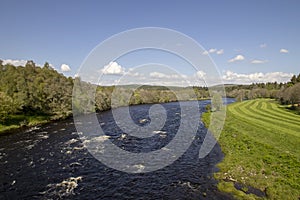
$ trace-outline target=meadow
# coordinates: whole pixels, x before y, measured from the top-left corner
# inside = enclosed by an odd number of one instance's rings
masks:
[[[222,191],[233,194],[238,199],[300,199],[300,115],[290,111],[284,106],[279,105],[275,100],[269,99],[257,99],[234,103],[227,106],[227,114],[225,124],[220,137],[218,141],[225,156],[222,162],[218,164],[219,171],[213,175],[219,181],[218,188]],[[208,128],[210,112],[203,114],[202,119]]]

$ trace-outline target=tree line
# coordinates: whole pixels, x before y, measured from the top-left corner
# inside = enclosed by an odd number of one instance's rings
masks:
[[[198,100],[210,98],[209,88],[205,87],[189,87],[185,88],[181,87],[147,86],[98,86],[87,82],[81,81],[79,77],[75,78],[67,77],[53,69],[47,62],[42,67],[38,66],[32,61],[28,61],[25,66],[14,66],[10,64],[4,64],[0,59],[0,123],[4,123],[5,121],[9,120],[11,115],[16,115],[20,114],[29,115],[47,115],[54,119],[58,119],[65,118],[72,115],[72,94],[74,84],[81,84],[80,87],[83,100],[73,101],[73,109],[81,113],[89,111],[79,109],[86,108],[88,104],[89,110],[103,111],[109,110],[114,103],[111,95],[115,95],[113,99],[118,101],[117,106],[153,103],[163,103],[181,100]],[[231,97],[235,98],[239,101],[246,99],[263,98],[275,98],[283,104],[290,104],[294,105],[300,102],[300,73],[298,76],[294,75],[288,83],[254,83],[250,85],[225,85],[227,97]],[[95,99],[89,102],[83,101],[88,99],[88,92],[91,88],[95,89]],[[124,95],[131,94],[129,102],[124,99]],[[118,92],[114,93],[117,87]]]
[[[250,85],[228,85],[225,87],[227,96],[236,98],[238,102],[239,101],[250,99],[261,98],[270,98],[277,99],[281,104],[286,105],[292,105],[292,109],[299,109],[300,103],[300,72],[297,76],[293,75],[290,80],[286,83],[269,82],[267,83],[253,83]]]
[[[80,80],[80,77],[75,78],[67,77],[53,69],[47,62],[41,67],[36,65],[33,61],[29,61],[23,66],[14,66],[10,64],[4,64],[0,59],[0,123],[3,123],[10,119],[12,115],[47,115],[52,119],[62,119],[72,115],[72,96],[74,84],[80,84],[81,100],[73,102],[73,109],[81,113],[92,111],[103,111],[111,109],[113,92],[117,86],[98,86]],[[179,100],[195,100],[209,97],[208,89],[205,87],[185,88],[175,87],[169,88],[161,86],[118,86],[118,92],[114,93],[114,99],[118,100],[118,106],[152,103],[162,103],[171,102]],[[88,96],[91,88],[96,90],[94,101],[86,102],[85,99],[89,100]],[[132,94],[128,103],[123,97],[126,94]],[[79,110],[87,107],[91,108],[88,110]],[[179,99],[173,91],[180,95]]]

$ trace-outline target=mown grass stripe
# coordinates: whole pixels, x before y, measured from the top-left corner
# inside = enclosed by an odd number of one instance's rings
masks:
[[[235,128],[235,129],[241,133],[247,133],[248,137],[249,137],[257,141],[258,140],[266,144],[268,144],[272,146],[280,151],[287,151],[292,153],[300,162],[300,149],[298,148],[295,149],[294,147],[299,145],[300,143],[300,138],[293,135],[284,133],[281,131],[272,127],[258,123],[253,122],[246,118],[237,115],[237,112],[234,112],[231,114],[235,116],[235,120],[239,122],[239,123],[231,125],[230,126]]]
[[[293,119],[291,119],[287,117],[284,115],[278,115],[275,110],[269,110],[267,107],[268,104],[265,102],[260,102],[262,103],[261,112],[262,112],[266,115],[271,116],[269,117],[276,118],[278,120],[288,122],[293,124],[296,125],[300,126],[300,120],[297,120],[297,117]]]
[[[253,112],[251,108],[245,107],[245,106],[250,104],[251,102],[249,103],[245,103],[238,107],[235,107],[233,108],[237,111],[236,114],[241,117],[245,118],[250,121],[260,124],[266,125],[266,123],[270,124],[272,126],[277,129],[283,131],[281,132],[291,134],[298,137],[300,136],[300,131],[297,127],[295,128],[290,127],[286,124],[283,124],[279,121],[274,121],[267,119],[263,117],[260,117],[255,114],[253,114]],[[282,124],[280,125],[277,124]]]
[[[246,107],[245,107],[251,114],[251,116],[255,116],[257,119],[261,119],[264,121],[268,122],[272,124],[276,124],[278,126],[283,127],[287,127],[284,129],[291,129],[299,133],[300,136],[300,126],[296,124],[291,122],[287,122],[283,119],[281,119],[274,117],[275,116],[264,114],[266,113],[259,110],[258,110],[256,105],[258,104],[257,100],[252,106],[250,105],[249,105]],[[259,114],[258,116],[256,115]]]
[[[279,107],[273,102],[268,103],[266,100],[267,106],[266,110],[269,112],[271,112],[280,117],[284,116],[287,119],[294,121],[300,122],[300,116],[295,116],[295,114],[287,111],[285,108],[285,110]]]
[[[242,120],[243,122],[247,124],[251,124],[253,128],[254,127],[259,127],[257,128],[265,130],[266,133],[272,134],[276,133],[276,134],[285,136],[286,138],[286,134],[281,131],[277,129],[272,130],[268,125],[269,124],[265,124],[257,123],[250,120],[252,119],[248,120],[250,119],[246,117],[239,114],[237,113],[240,112],[235,110],[233,113],[231,109],[231,112],[232,114],[237,116],[237,118]],[[294,139],[294,136],[289,136],[293,139]]]
[[[267,108],[266,110],[266,104],[268,103],[264,102],[260,102],[263,106],[265,108],[260,110],[256,109],[255,112],[258,112],[267,117],[267,119],[272,118],[273,118],[279,121],[280,122],[285,122],[289,124],[289,126],[293,126],[297,128],[297,131],[300,131],[300,116],[295,116],[293,120],[290,120],[285,117],[285,115],[281,115],[281,116],[268,112]],[[299,120],[299,121],[297,120],[298,118]],[[253,107],[252,110],[254,109]]]
[[[295,113],[292,112],[287,110],[287,109],[282,106],[279,105],[274,103],[271,103],[270,105],[272,109],[274,109],[283,114],[286,116],[288,116],[292,118],[292,120],[295,116]]]
[[[299,132],[294,129],[293,128],[281,125],[282,126],[278,125],[278,122],[271,123],[271,121],[263,118],[257,117],[257,115],[253,115],[248,113],[246,113],[240,109],[238,109],[238,112],[241,113],[240,116],[244,116],[244,118],[248,120],[248,123],[256,124],[260,124],[260,125],[268,127],[272,126],[274,129],[279,130],[280,130],[280,134],[292,134],[293,136],[300,137]]]
[[[299,138],[295,138],[294,136],[290,135],[286,135],[279,132],[272,131],[272,129],[267,128],[261,125],[254,123],[249,123],[247,120],[241,119],[238,120],[240,121],[238,127],[237,125],[237,130],[246,132],[247,133],[251,133],[249,137],[264,141],[266,143],[272,143],[277,148],[281,150],[285,150],[285,146],[289,151],[294,152],[298,157],[300,160],[300,151],[293,148],[289,148],[294,145],[299,144],[300,140]],[[245,125],[245,127],[251,127],[251,129],[247,130],[246,131],[243,127],[243,123],[242,125],[240,122],[243,121]],[[283,146],[284,146],[284,148],[279,148]],[[280,140],[276,140],[276,138],[278,139]]]

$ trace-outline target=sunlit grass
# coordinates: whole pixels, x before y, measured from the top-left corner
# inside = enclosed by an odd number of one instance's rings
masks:
[[[221,170],[214,175],[220,181],[218,188],[223,191],[232,193],[237,199],[260,199],[260,197],[238,190],[234,187],[234,183],[238,183],[256,188],[264,192],[267,199],[299,199],[300,193],[300,116],[277,104],[274,100],[266,99],[260,99],[231,104],[227,106],[227,113],[225,125],[219,140],[222,150],[225,155],[224,160],[217,165]],[[208,126],[210,113],[203,114],[203,122]]]

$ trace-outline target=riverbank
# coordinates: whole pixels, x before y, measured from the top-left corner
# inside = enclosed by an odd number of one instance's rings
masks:
[[[260,199],[264,198],[271,199],[298,199],[300,196],[300,150],[299,146],[300,142],[300,116],[287,110],[287,109],[277,104],[275,100],[267,99],[260,99],[234,103],[227,106],[227,114],[225,124],[221,135],[218,141],[225,156],[224,160],[216,166],[221,170],[214,175],[217,180],[219,180],[218,187],[221,191],[227,192],[232,194],[238,199]],[[202,120],[208,128],[210,113],[203,113]]]
[[[50,118],[52,117],[48,115],[29,115],[19,114],[17,115],[11,115],[9,119],[4,124],[0,124],[0,134],[5,134],[7,133],[16,131],[23,128],[27,128],[35,126],[53,122],[53,121],[62,120],[67,118],[69,117],[57,119]]]
[[[35,114],[33,115],[15,114],[11,115],[10,115],[8,120],[3,124],[0,123],[0,134],[6,133],[12,131],[20,129],[20,128],[29,127],[40,125],[47,123],[53,122],[54,121],[63,120],[68,118],[72,116],[72,115],[60,117],[57,117],[53,119],[53,116],[47,115],[41,115]],[[129,106],[134,106],[151,104],[160,103],[160,104],[163,102],[154,102],[150,103],[147,103],[133,104]],[[197,101],[201,101],[210,100],[209,98],[202,98],[197,100]],[[110,107],[107,108],[100,111],[96,111],[99,112],[97,113],[107,111],[111,109]],[[164,102],[162,103],[178,102],[177,99],[176,101]],[[194,101],[197,99],[189,99],[191,100],[186,100],[189,101]]]

